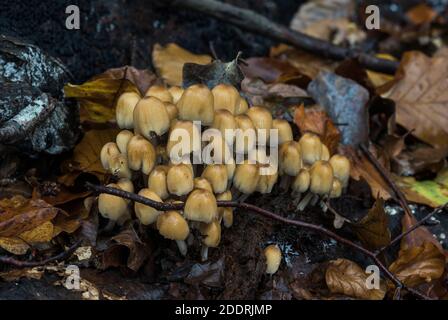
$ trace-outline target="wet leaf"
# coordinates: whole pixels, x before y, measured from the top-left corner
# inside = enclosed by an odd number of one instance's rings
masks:
[[[0,247],[9,252],[15,255],[23,255],[27,252],[30,247],[27,243],[19,238],[13,237],[0,237]]]
[[[87,120],[100,123],[115,121],[115,105],[118,98],[122,93],[130,91],[139,92],[136,85],[127,79],[127,66],[123,70],[117,69],[105,72],[80,85],[68,84],[64,85],[64,93],[67,98],[75,98],[80,104],[81,108],[81,121]],[[134,74],[139,71],[133,69]],[[134,76],[131,76],[131,79],[135,80]],[[123,77],[117,78],[118,74]]]
[[[435,208],[436,207],[443,205],[448,202],[448,187],[441,184],[436,181],[428,180],[423,181],[419,181],[412,177],[395,177],[395,180],[400,189],[402,190],[406,197],[408,201],[427,205]]]
[[[325,111],[319,110],[316,108],[306,108],[302,105],[296,109],[294,117],[294,121],[300,130],[302,134],[306,132],[312,132],[320,136],[322,142],[329,148],[330,154],[334,154],[337,150],[340,140],[341,135],[337,127],[333,123]]]
[[[425,242],[423,245],[400,250],[399,255],[396,261],[392,263],[389,269],[392,272],[407,286],[414,287],[424,283],[441,277],[445,268],[445,257],[433,243]]]
[[[54,236],[54,226],[52,222],[48,221],[43,223],[37,227],[31,230],[27,231],[24,232],[19,235],[19,238],[23,240],[27,243],[32,243],[30,244],[38,243],[42,243],[49,242]]]
[[[448,48],[442,48],[431,58],[420,52],[409,52],[404,55],[397,76],[399,80],[386,95],[396,102],[396,122],[409,130],[414,130],[412,134],[427,143],[437,148],[444,150],[446,156],[448,152],[448,128],[445,123],[448,116],[447,100],[448,98],[448,82],[444,80],[448,71]]]
[[[326,272],[326,282],[328,287],[332,293],[339,293],[360,299],[377,300],[381,300],[384,298],[386,291],[382,284],[379,289],[369,289],[367,286],[367,280],[368,276],[360,266],[350,260],[344,259],[338,259],[329,262],[329,265]]]
[[[163,78],[166,83],[173,86],[182,86],[183,76],[182,71],[185,63],[193,63],[201,65],[205,65],[211,63],[212,59],[209,55],[197,55],[190,52],[173,43],[169,43],[164,47],[159,44],[154,44],[152,55],[153,64],[155,67],[159,76]]]
[[[373,207],[369,211],[365,217],[355,224],[351,225],[354,231],[358,237],[363,243],[365,245],[371,249],[378,249],[389,244],[391,240],[391,234],[388,225],[388,217],[384,210],[384,200],[380,198],[376,200],[376,201]]]
[[[240,89],[241,82],[245,78],[238,64],[238,56],[232,61],[228,62],[224,62],[217,60],[205,65],[192,63],[185,63],[183,67],[183,80],[182,84],[185,88],[195,84],[202,84],[206,85],[210,88],[212,88],[219,84],[225,83],[226,84],[230,84]]]
[[[224,262],[223,258],[213,263],[209,262],[201,264],[198,263],[193,265],[189,273],[185,279],[186,283],[195,285],[200,284],[205,285],[209,287],[221,287],[223,274]]]
[[[368,111],[366,105],[369,99],[369,94],[367,90],[352,80],[341,77],[329,72],[322,72],[308,85],[308,91],[315,101],[322,106],[331,118],[333,122],[337,124],[341,134],[341,143],[355,146],[368,141],[369,134],[368,129]]]

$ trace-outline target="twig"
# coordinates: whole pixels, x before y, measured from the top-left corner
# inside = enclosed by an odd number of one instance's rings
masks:
[[[309,36],[305,34],[295,31],[274,22],[265,17],[250,10],[241,8],[228,4],[213,0],[172,0],[169,4],[194,10],[214,17],[221,20],[252,32],[266,36],[275,40],[283,42],[317,55],[327,58],[338,60],[343,60],[349,58],[357,58],[363,66],[376,71],[392,74],[398,69],[398,62],[377,58],[377,57],[334,45],[329,42]]]
[[[68,259],[78,247],[81,244],[82,240],[79,240],[68,249],[66,251],[62,252],[57,255],[44,260],[38,261],[24,261],[18,260],[12,257],[0,256],[0,263],[12,265],[19,268],[34,267],[42,266],[50,263],[55,261]]]
[[[281,222],[287,224],[312,230],[353,248],[360,252],[374,261],[375,263],[394,284],[398,287],[406,290],[417,297],[426,300],[430,298],[416,290],[407,287],[392,273],[385,266],[374,253],[355,243],[327,229],[322,226],[313,224],[298,220],[289,219],[269,211],[248,203],[233,201],[217,201],[217,205],[220,207],[230,207],[242,209],[256,213],[261,215]],[[161,211],[176,210],[182,210],[184,206],[184,202],[166,203],[159,202],[140,196],[140,195],[109,187],[95,185],[86,181],[86,187],[91,190],[101,193],[106,193],[147,205]]]
[[[412,212],[402,191],[399,189],[390,176],[380,163],[373,154],[369,151],[367,147],[363,145],[359,145],[361,150],[376,169],[387,183],[394,193],[396,198],[400,204],[406,214],[411,217],[413,216]]]
[[[388,245],[381,248],[375,253],[377,256],[400,241],[403,238],[421,226],[429,219],[436,214],[441,212],[448,208],[448,203],[446,203],[446,204],[442,206],[435,209],[420,220],[416,223],[410,228],[393,239]]]

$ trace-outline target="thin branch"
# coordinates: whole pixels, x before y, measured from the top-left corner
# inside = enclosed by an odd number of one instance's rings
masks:
[[[18,260],[12,257],[0,256],[0,263],[12,265],[19,268],[36,267],[46,265],[52,262],[56,261],[60,261],[68,259],[79,246],[83,240],[79,240],[65,251],[62,252],[55,256],[39,261],[24,261]]]
[[[422,299],[427,300],[431,298],[423,294],[418,291],[411,288],[407,288],[394,274],[390,272],[374,253],[355,243],[327,229],[322,226],[313,224],[298,220],[289,219],[269,211],[248,203],[233,201],[217,201],[217,205],[220,207],[232,207],[247,210],[283,223],[312,230],[320,234],[327,236],[360,252],[374,261],[374,262],[394,284],[398,287],[406,290],[415,296]],[[164,203],[155,201],[130,192],[114,188],[96,185],[86,182],[86,187],[89,189],[99,193],[106,193],[147,205],[161,211],[178,210],[182,210],[184,206],[184,202],[168,203]]]
[[[398,69],[398,62],[377,58],[377,57],[334,45],[329,42],[309,36],[305,34],[295,31],[274,22],[265,17],[250,10],[241,8],[225,3],[213,0],[171,0],[168,4],[190,9],[206,14],[254,33],[263,35],[272,39],[289,44],[295,47],[323,57],[338,60],[342,60],[350,58],[357,58],[363,66],[376,71],[392,74]]]

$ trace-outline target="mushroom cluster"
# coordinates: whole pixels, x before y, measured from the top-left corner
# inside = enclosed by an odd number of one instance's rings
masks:
[[[229,201],[238,197],[244,198],[255,192],[270,193],[281,176],[283,186],[291,190],[297,198],[306,193],[298,205],[302,211],[310,201],[317,202],[318,198],[339,197],[348,180],[350,164],[345,156],[337,155],[330,156],[328,149],[315,134],[306,133],[295,142],[290,124],[285,120],[273,118],[269,110],[260,106],[249,107],[247,102],[233,85],[220,84],[210,90],[206,85],[197,84],[184,89],[177,87],[168,88],[158,85],[151,86],[143,97],[133,92],[124,93],[119,97],[116,107],[116,122],[122,130],[116,137],[116,141],[105,144],[101,151],[101,162],[104,168],[119,180],[110,186],[131,192],[136,184],[142,185],[139,195],[158,202],[184,201],[184,210],[163,212],[136,202],[133,207],[136,216],[143,225],[153,225],[163,237],[176,241],[180,251],[184,256],[187,252],[187,243],[194,241],[192,230],[197,230],[202,244],[201,256],[203,260],[207,260],[209,247],[218,247],[221,237],[221,225],[229,229],[233,223],[233,208],[217,207],[217,201]],[[106,218],[121,224],[131,217],[130,202],[112,195],[101,194],[99,198],[99,211]],[[198,165],[197,156],[204,161]],[[271,157],[275,151],[278,157]]]

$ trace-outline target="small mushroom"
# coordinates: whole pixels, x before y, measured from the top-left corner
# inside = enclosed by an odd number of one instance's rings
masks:
[[[170,119],[166,107],[164,103],[158,99],[154,97],[146,97],[141,99],[137,105],[134,110],[134,129],[135,133],[143,135],[146,139],[150,140],[162,135],[168,131],[170,127]]]
[[[306,192],[309,188],[311,179],[309,172],[309,170],[305,168],[302,168],[299,172],[297,176],[293,179],[292,186],[292,190],[296,203],[298,203],[302,194]]]
[[[148,175],[152,170],[155,164],[156,158],[156,152],[154,146],[150,142],[140,135],[135,135],[129,140],[127,147],[127,155],[129,166],[129,168],[136,171],[141,170],[144,174]]]
[[[127,146],[130,140],[134,135],[131,131],[127,130],[123,130],[119,132],[116,137],[116,143],[121,153],[126,154],[127,152]]]
[[[146,97],[154,97],[163,102],[173,103],[173,98],[169,90],[165,87],[161,85],[153,85],[146,91],[145,96]]]
[[[194,189],[189,195],[185,203],[184,212],[185,218],[191,221],[198,222],[210,223],[217,218],[218,214],[218,210],[215,196],[210,191],[203,189]]]
[[[249,107],[247,102],[245,98],[244,97],[240,97],[239,103],[236,109],[235,114],[235,115],[239,115],[244,114],[246,113]]]
[[[259,175],[259,168],[257,164],[253,164],[246,160],[242,163],[237,165],[233,179],[233,184],[234,188],[245,195],[244,198],[251,194],[256,190],[260,176]],[[240,199],[244,197],[240,197]]]
[[[115,176],[120,178],[124,178],[131,179],[132,177],[132,173],[130,170],[128,163],[128,159],[126,155],[127,154],[116,154],[111,157],[109,161],[109,171]]]
[[[175,195],[179,197],[184,196],[188,194],[193,190],[194,186],[194,181],[193,172],[191,168],[187,165],[183,163],[179,164],[170,166],[167,175],[167,186],[169,193]]]
[[[111,157],[120,154],[120,150],[115,142],[107,142],[102,148],[100,152],[100,160],[102,165],[105,170],[110,170],[110,161]]]
[[[136,215],[140,222],[144,225],[149,225],[157,221],[158,217],[162,212],[152,207],[136,202],[134,208]],[[163,202],[161,198],[154,192],[148,189],[141,189],[138,194],[141,196],[157,202]]]
[[[200,228],[200,232],[203,237],[202,242],[201,255],[202,261],[206,261],[208,258],[208,247],[216,247],[219,245],[221,238],[221,227],[219,222],[215,220],[210,223],[201,223]]]
[[[119,188],[127,192],[134,193],[134,186],[131,180],[127,178],[120,178],[116,184]]]
[[[235,118],[232,113],[225,109],[215,110],[214,120],[211,127],[216,129],[221,132],[222,136],[229,145],[231,145],[235,139],[234,133],[237,128],[237,124],[236,123]]]
[[[177,103],[180,99],[181,98],[184,91],[185,90],[180,87],[176,86],[172,86],[174,87],[170,87],[168,90],[170,93],[172,97],[173,101],[174,104],[178,104]]]
[[[106,230],[110,231],[114,226],[117,221],[120,225],[125,221],[130,218],[129,209],[128,205],[129,203],[126,199],[116,196],[104,193],[101,193],[98,198],[98,208],[101,215],[105,218],[110,220]],[[109,184],[106,186],[112,188],[121,189],[118,184]]]
[[[148,180],[148,189],[154,192],[155,193],[163,200],[167,199],[169,196],[169,194],[167,186],[167,176],[169,168],[168,166],[162,165],[157,165],[152,171],[149,175]]]
[[[235,152],[241,154],[247,154],[251,151],[255,149],[257,139],[255,127],[251,119],[245,114],[242,114],[235,117],[237,129],[241,130],[241,132],[237,131],[238,139],[236,139],[235,148]]]
[[[175,211],[168,211],[158,216],[157,221],[157,228],[160,234],[164,237],[171,240],[175,240],[180,252],[184,257],[187,253],[187,245],[185,241],[190,233],[189,227],[187,222],[183,216],[179,212]]]
[[[178,109],[179,113],[179,118],[182,120],[197,121],[201,121],[203,125],[209,125],[213,122],[214,116],[214,111],[213,106],[214,102],[212,93],[207,86],[201,84],[197,84],[189,87],[184,91],[180,99],[176,105]]]
[[[299,172],[302,167],[302,155],[303,153],[300,146],[298,142],[294,141],[289,141],[282,144],[279,149],[279,170],[281,175],[296,176]]]
[[[267,139],[269,139],[270,134],[270,130],[272,127],[272,123],[273,121],[271,112],[267,109],[263,107],[258,106],[250,107],[246,113],[252,121],[253,124],[256,129],[257,133],[257,143],[260,145],[264,145],[267,143]],[[260,140],[260,137],[264,137],[265,135],[266,141]]]
[[[331,157],[329,161],[330,164],[333,169],[334,175],[341,183],[343,187],[346,187],[348,183],[350,175],[350,162],[347,157],[337,154]]]
[[[328,147],[324,144],[322,142],[322,148],[321,159],[319,160],[329,161],[330,157],[330,153]]]
[[[224,224],[225,228],[230,228],[233,224],[233,208],[229,207],[218,207],[218,221],[222,221]],[[232,194],[230,190],[229,190],[217,195],[216,196],[217,201],[231,201],[232,199]]]
[[[194,189],[204,189],[212,193],[213,193],[213,189],[210,183],[207,179],[199,177],[195,177],[197,178],[194,178]]]
[[[227,170],[226,166],[222,164],[215,164],[213,165],[207,165],[202,173],[202,177],[209,181],[213,189],[213,193],[221,193],[227,190],[228,181]]]
[[[176,119],[177,119],[178,115],[178,110],[176,106],[174,104],[170,103],[164,103],[171,123]]]
[[[223,109],[229,111],[233,115],[235,115],[240,103],[241,98],[239,93],[237,89],[233,86],[228,84],[219,84],[212,89],[212,93],[214,98],[214,111]]]
[[[117,101],[116,106],[116,120],[119,128],[124,129],[133,129],[134,127],[133,112],[137,104],[141,98],[139,94],[135,92],[126,92],[121,94]]]
[[[266,261],[266,273],[270,275],[272,275],[278,271],[281,262],[282,256],[281,250],[278,246],[273,244],[274,245],[270,245],[265,248],[264,253]]]
[[[280,145],[286,142],[292,141],[293,139],[293,135],[291,127],[287,120],[280,119],[274,119],[272,123],[272,128],[278,130],[278,144]]]
[[[187,121],[177,120],[171,128],[167,144],[167,150],[169,158],[174,161],[179,162],[183,162],[182,160],[189,158],[189,154],[196,152],[200,152],[201,148],[201,136],[199,130],[195,124],[191,121]]]
[[[301,150],[302,156],[302,160],[304,165],[313,165],[317,161],[321,159],[322,153],[322,144],[319,137],[312,133],[306,133],[300,138],[299,142]]]
[[[333,170],[331,166],[328,161],[319,160],[313,164],[310,170],[310,178],[311,176],[309,192],[298,205],[299,210],[303,211],[313,197],[316,201],[320,195],[324,197],[329,195],[331,191],[333,183]]]

